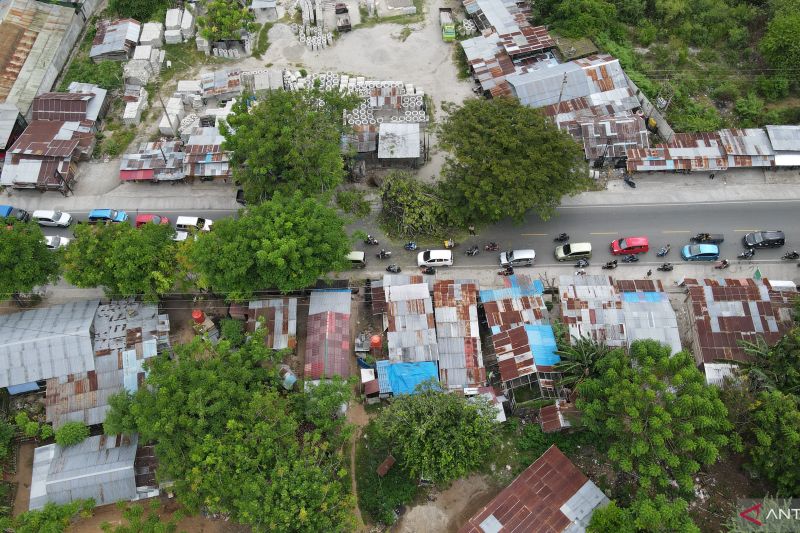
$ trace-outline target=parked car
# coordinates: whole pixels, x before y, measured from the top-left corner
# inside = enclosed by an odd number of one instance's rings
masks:
[[[438,267],[441,266],[453,266],[453,256],[451,250],[426,250],[418,254],[417,262],[419,267],[428,266]]]
[[[125,211],[110,209],[94,209],[89,213],[88,220],[88,224],[107,223],[119,223],[128,221],[128,216]]]
[[[23,209],[7,205],[0,205],[0,218],[15,218],[23,222],[30,220],[30,216],[29,212]]]
[[[39,225],[51,227],[67,227],[71,225],[73,221],[73,217],[68,213],[59,211],[45,210],[37,210],[33,212],[32,217]]]
[[[514,267],[525,266],[532,266],[535,259],[535,251],[531,249],[523,249],[519,250],[513,250],[500,253],[499,258],[501,266],[510,266]]]
[[[625,237],[611,242],[610,249],[612,255],[626,255],[644,253],[649,250],[649,242],[647,237]]]
[[[71,242],[71,239],[65,237],[57,236],[45,236],[45,242],[48,249],[52,250],[56,250],[60,248],[65,247]]]
[[[210,231],[214,221],[198,217],[186,216],[179,216],[176,221],[176,229],[179,231],[189,231],[193,230],[200,231]]]
[[[555,257],[559,262],[570,261],[581,259],[590,259],[592,255],[592,250],[591,243],[581,242],[577,243],[570,243],[555,247]]]
[[[745,248],[762,248],[779,247],[785,245],[785,235],[783,231],[777,230],[760,230],[762,231],[751,232],[744,235],[742,241]]]
[[[244,191],[242,188],[238,188],[236,192],[236,202],[240,204],[241,205],[246,206],[247,204]]]
[[[170,223],[169,218],[153,214],[138,214],[135,219],[135,227],[138,228],[143,225],[148,223],[152,223],[158,225],[165,225]]]
[[[691,244],[683,247],[681,254],[682,258],[687,261],[716,261],[719,257],[719,247],[715,244]]]
[[[352,251],[346,255],[347,259],[351,264],[351,268],[364,268],[367,264],[366,259],[366,255],[364,251]]]

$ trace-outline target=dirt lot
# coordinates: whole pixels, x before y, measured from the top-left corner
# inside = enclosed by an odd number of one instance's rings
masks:
[[[30,487],[32,476],[33,457],[34,453],[35,443],[31,441],[20,445],[18,453],[17,466],[16,472],[10,480],[17,484],[17,488],[12,512],[14,516],[24,513],[28,510],[30,494]]]
[[[446,490],[436,495],[435,500],[431,502],[411,508],[403,516],[396,526],[391,530],[397,533],[425,533],[433,531],[442,532],[456,532],[461,525],[471,516],[490,501],[503,487],[497,487],[484,476],[473,475],[466,478],[458,479]]]

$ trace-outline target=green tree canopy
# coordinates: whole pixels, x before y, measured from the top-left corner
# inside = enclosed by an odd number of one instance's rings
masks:
[[[670,533],[679,531],[683,533],[699,533],[700,529],[694,523],[688,513],[688,503],[682,499],[670,500],[662,493],[653,498],[643,497],[637,498],[629,508],[621,508],[613,501],[607,506],[594,511],[587,531],[591,533],[636,533],[640,532],[655,533]]]
[[[15,219],[6,219],[0,218],[0,299],[8,299],[14,294],[30,292],[37,286],[55,282],[58,278],[60,269],[60,252],[51,251],[46,247],[42,231],[35,222],[22,222]]]
[[[175,231],[168,225],[146,224],[138,228],[125,224],[89,225],[80,223],[75,230],[75,240],[67,247],[64,260],[65,266],[65,279],[77,287],[93,287],[102,286],[108,295],[125,297],[142,295],[146,301],[157,301],[159,295],[168,292],[174,285],[178,271],[176,259],[177,244],[171,239]]]
[[[757,389],[776,389],[786,393],[800,394],[800,327],[796,327],[788,331],[775,345],[769,346],[761,337],[755,342],[748,342],[743,344],[745,350],[751,357],[751,361],[746,364],[745,371],[752,385]]]
[[[277,288],[282,291],[289,291],[309,286],[328,272],[346,268],[345,257],[350,247],[343,221],[333,209],[312,198],[304,197],[301,192],[288,196],[279,195],[262,204],[250,207],[237,219],[227,218],[215,223],[213,231],[203,234],[185,250],[188,263],[199,276],[199,284],[225,294],[232,300],[246,299],[257,289]]]
[[[779,496],[793,497],[800,493],[800,470],[796,467],[800,462],[800,413],[797,396],[775,390],[761,393],[756,401],[751,407],[751,421],[749,454],[753,465],[758,472],[777,486]]]
[[[407,172],[395,171],[387,175],[381,187],[382,211],[381,220],[391,235],[400,237],[411,238],[423,235],[441,235],[452,221],[452,210],[447,201],[446,195],[437,187],[420,181]]]
[[[16,533],[60,533],[65,531],[78,515],[86,517],[91,516],[96,502],[92,499],[76,500],[64,505],[59,505],[52,502],[47,502],[42,509],[27,511],[13,518],[9,516],[0,517],[0,527],[4,531],[12,531]]]
[[[452,154],[447,158],[443,171],[446,181],[445,186],[453,195],[453,206],[463,217],[478,221],[495,222],[507,217],[519,222],[531,208],[543,219],[549,218],[560,203],[562,196],[577,193],[588,185],[588,169],[582,149],[569,134],[560,130],[538,110],[523,105],[513,98],[496,98],[491,100],[473,99],[466,101],[462,107],[447,106],[448,116],[438,130],[440,146]]]
[[[800,41],[797,37],[800,33],[800,13],[796,9],[792,11],[781,11],[769,22],[766,32],[759,45],[763,55],[771,67],[779,69],[785,69],[790,74],[800,69]]]
[[[243,5],[237,1],[223,0],[207,0],[205,4],[205,14],[197,18],[197,22],[201,29],[200,34],[209,41],[236,39],[242,38],[242,31],[251,32],[255,27],[254,23],[255,17],[248,7]]]
[[[681,493],[692,494],[694,474],[704,465],[713,464],[728,443],[731,425],[727,418],[727,412],[714,387],[707,386],[690,353],[683,352],[670,356],[670,348],[655,341],[636,341],[627,353],[620,349],[612,351],[596,364],[600,377],[585,380],[578,388],[577,407],[583,411],[582,421],[587,428],[598,437],[598,442],[607,444],[609,458],[621,471],[632,475],[638,488],[651,495],[672,490],[672,481],[677,483]]]
[[[175,360],[162,356],[148,360],[149,372],[146,383],[132,398],[115,399],[105,429],[106,433],[126,427],[138,431],[143,441],[155,441],[161,479],[174,480],[177,497],[192,512],[204,507],[213,512],[230,514],[235,521],[251,525],[256,531],[348,531],[353,527],[351,512],[353,502],[345,487],[347,470],[343,467],[339,433],[346,428],[341,418],[321,429],[304,417],[306,401],[280,392],[277,365],[282,355],[265,348],[263,337],[256,335],[235,350],[224,340],[215,345],[198,337],[190,344],[175,347]],[[316,417],[326,418],[320,407],[314,411]]]
[[[414,476],[430,479],[436,482],[445,482],[465,475],[479,466],[495,442],[495,409],[483,398],[469,399],[442,391],[430,383],[421,385],[415,394],[396,397],[390,406],[382,411],[377,420],[380,431],[389,442],[402,465]]]
[[[71,421],[66,423],[55,431],[55,437],[56,443],[63,447],[73,446],[82,442],[91,435],[88,426],[81,421]]]
[[[345,177],[344,162],[341,149],[342,123],[342,110],[357,106],[358,100],[336,92],[313,89],[304,91],[272,91],[262,100],[255,103],[244,97],[234,107],[234,114],[228,117],[229,130],[223,123],[222,129],[225,135],[224,149],[230,150],[234,179],[242,185],[248,203],[256,203],[271,198],[276,191],[291,193],[298,190],[308,194],[317,194],[334,189]]]

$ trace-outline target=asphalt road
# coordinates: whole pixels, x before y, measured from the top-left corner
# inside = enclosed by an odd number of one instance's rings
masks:
[[[503,250],[531,248],[537,252],[536,266],[564,265],[553,260],[554,237],[562,232],[569,233],[571,242],[591,242],[593,247],[592,265],[599,265],[611,259],[609,247],[611,240],[627,236],[646,236],[650,238],[651,251],[641,255],[638,265],[658,265],[664,261],[654,255],[662,245],[670,243],[672,247],[666,261],[680,262],[680,248],[689,242],[689,237],[699,232],[723,233],[726,241],[720,245],[721,257],[734,261],[743,248],[741,238],[746,232],[762,229],[780,229],[786,232],[787,242],[784,247],[757,251],[752,263],[781,263],[780,256],[788,250],[800,249],[800,200],[772,201],[612,206],[587,206],[561,207],[550,221],[545,222],[531,214],[521,225],[505,222],[479,229],[477,237],[463,236],[455,250],[455,266],[471,268],[494,267],[499,264],[498,253],[483,252],[483,245],[490,241],[498,242]],[[354,248],[366,250],[372,267],[379,263],[374,255],[382,246],[394,253],[391,261],[404,267],[415,266],[416,252],[405,251],[400,243],[389,242],[376,228],[363,228],[381,240],[381,247],[359,245]],[[168,217],[173,224],[178,215],[202,216],[214,220],[235,215],[235,210],[207,210],[200,212],[162,210],[154,213]],[[46,235],[71,236],[72,229],[42,228]],[[481,253],[474,257],[467,257],[462,252],[474,244],[480,245]],[[420,250],[428,248],[441,248],[438,242],[420,243]],[[71,212],[77,220],[85,220],[88,212]],[[138,213],[128,212],[131,222]]]

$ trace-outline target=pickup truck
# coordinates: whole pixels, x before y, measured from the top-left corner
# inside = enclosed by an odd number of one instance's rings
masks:
[[[699,233],[689,239],[694,243],[713,244],[721,244],[724,240],[724,235],[720,234]]]

